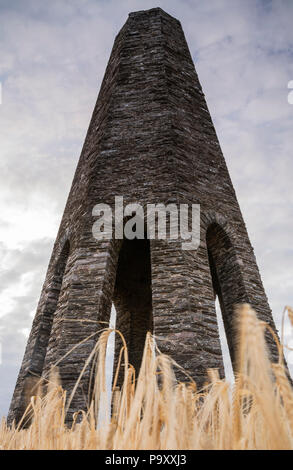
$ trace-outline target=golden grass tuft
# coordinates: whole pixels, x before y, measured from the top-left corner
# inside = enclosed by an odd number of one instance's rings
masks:
[[[136,381],[133,367],[129,364],[125,344],[121,356],[124,361],[124,380],[121,390],[117,390],[115,377],[111,396],[112,408],[111,417],[105,412],[99,414],[100,404],[105,410],[107,398],[105,379],[105,361],[107,342],[111,329],[103,330],[92,356],[96,362],[94,384],[94,398],[87,413],[81,412],[75,418],[70,428],[65,425],[66,395],[59,382],[55,372],[50,378],[50,385],[45,396],[33,396],[24,416],[24,422],[31,414],[31,425],[24,430],[21,425],[8,427],[4,418],[0,427],[0,444],[2,449],[139,449],[161,450],[166,449],[231,449],[235,450],[260,449],[270,450],[279,449],[293,449],[293,391],[286,374],[281,346],[279,363],[273,364],[269,361],[264,336],[267,325],[259,320],[249,305],[244,305],[239,312],[239,335],[238,368],[234,385],[220,379],[217,370],[207,370],[208,383],[203,390],[197,391],[195,382],[178,383],[175,377],[176,363],[168,356],[160,354],[151,335],[147,335],[140,373]],[[293,310],[286,308],[292,322]]]

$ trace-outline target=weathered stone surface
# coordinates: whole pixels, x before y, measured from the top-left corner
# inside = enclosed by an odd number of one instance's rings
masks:
[[[104,326],[98,321],[108,321],[113,300],[118,311],[117,322],[129,344],[131,361],[139,368],[145,332],[150,328],[157,337],[161,351],[168,353],[195,378],[199,386],[203,384],[207,367],[217,367],[223,376],[223,366],[215,310],[215,294],[220,299],[232,360],[235,356],[235,337],[233,329],[233,310],[235,303],[250,302],[261,318],[273,326],[273,321],[254,256],[226,165],[180,23],[158,8],[131,14],[116,38],[74,178],[54,248],[10,408],[9,420],[18,419],[24,409],[30,377],[45,375],[53,364],[77,344],[91,335],[90,339],[78,347],[59,364],[63,387],[70,392],[96,340],[95,333]],[[115,196],[124,196],[124,202],[201,204],[201,244],[197,251],[182,251],[180,241],[160,240],[125,242],[97,242],[92,235],[92,209],[96,203],[107,203],[113,206]],[[89,376],[87,371],[72,402],[70,412],[86,407]],[[275,353],[272,341],[268,337],[271,353]]]

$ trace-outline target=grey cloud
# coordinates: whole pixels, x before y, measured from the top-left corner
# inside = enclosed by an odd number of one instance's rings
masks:
[[[37,303],[48,262],[53,240],[47,239],[42,239],[29,244],[22,249],[6,250],[6,269],[1,270],[0,279],[1,291],[10,286],[16,285],[22,275],[29,273],[33,274],[30,285],[25,295],[19,295],[16,288],[12,298],[14,302],[13,309],[10,313],[0,319],[0,338],[2,350],[2,362],[0,365],[1,382],[0,393],[0,408],[2,414],[6,413],[24,351],[26,341],[26,337],[21,330],[30,328],[32,320],[31,314],[36,308]],[[2,257],[5,249],[2,242],[0,246],[0,256]]]

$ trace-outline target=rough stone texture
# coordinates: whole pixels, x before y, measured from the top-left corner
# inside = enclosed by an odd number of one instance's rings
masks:
[[[144,337],[147,330],[152,329],[163,352],[168,353],[195,378],[199,386],[204,383],[206,368],[217,367],[223,376],[223,365],[215,309],[215,295],[219,296],[232,359],[235,353],[235,336],[233,332],[233,306],[240,302],[250,302],[260,317],[273,326],[272,316],[262,284],[254,255],[217,137],[180,23],[160,9],[132,13],[116,38],[77,168],[56,241],[10,408],[9,420],[18,419],[24,408],[28,389],[33,377],[45,375],[53,364],[78,343],[89,336],[94,335],[59,363],[63,387],[70,392],[96,339],[95,333],[104,326],[98,321],[108,321],[113,300],[118,312],[117,325],[124,333],[129,344],[131,361],[139,368]],[[180,241],[167,240],[98,242],[92,236],[93,206],[98,203],[107,203],[113,206],[115,196],[124,196],[125,203],[201,203],[201,244],[197,251],[182,251]],[[86,406],[88,375],[87,371],[72,402],[69,414]],[[272,341],[268,338],[271,353],[276,354]]]

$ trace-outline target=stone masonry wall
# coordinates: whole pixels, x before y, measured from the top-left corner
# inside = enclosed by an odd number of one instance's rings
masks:
[[[59,363],[62,385],[70,393],[103,325],[99,321],[109,321],[112,301],[116,302],[121,329],[128,330],[130,354],[138,368],[145,329],[150,325],[162,351],[168,353],[191,374],[200,387],[204,382],[207,368],[218,367],[223,375],[223,365],[215,309],[215,294],[219,294],[232,357],[234,353],[233,330],[233,307],[238,302],[250,302],[260,317],[273,326],[273,321],[252,249],[226,165],[180,23],[160,8],[131,14],[116,38],[76,171],[54,248],[10,408],[9,420],[20,419],[31,384],[40,376],[47,377],[51,367],[80,342],[85,341]],[[96,241],[92,235],[92,209],[96,203],[107,203],[113,206],[115,196],[124,196],[124,202],[195,204],[201,204],[201,245],[196,251],[182,251],[181,240],[150,240],[150,273],[148,278],[139,263],[132,268],[147,280],[138,286],[136,278],[127,273],[131,293],[126,293],[122,272],[128,269],[119,256],[121,244],[113,241]],[[69,414],[87,405],[89,371],[87,371],[71,404]],[[147,260],[147,251],[142,251],[140,261]],[[276,353],[268,337],[271,353]],[[120,275],[115,285],[117,268]],[[151,300],[148,287],[151,283]],[[143,309],[143,297],[147,305]],[[141,294],[134,298],[135,291]]]

